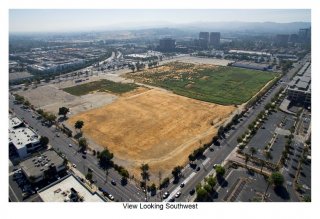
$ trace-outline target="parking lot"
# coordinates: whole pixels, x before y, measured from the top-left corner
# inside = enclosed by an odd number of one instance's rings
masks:
[[[258,174],[254,172],[250,172],[244,168],[239,168],[235,169],[232,169],[226,177],[227,182],[225,187],[220,187],[217,189],[218,195],[217,201],[226,201],[225,198],[229,201],[236,202],[254,202],[261,201],[266,191],[265,200],[263,201],[270,202],[278,202],[297,201],[295,194],[291,194],[287,189],[287,185],[284,185],[283,187],[275,189],[271,184],[267,191],[268,183],[266,178],[262,175]]]
[[[271,112],[258,130],[256,134],[252,138],[244,149],[244,153],[251,154],[250,149],[251,147],[256,148],[257,152],[254,156],[265,161],[266,157],[264,152],[266,147],[273,137],[274,139],[270,148],[270,152],[272,157],[269,161],[276,163],[280,160],[281,154],[285,146],[286,138],[284,136],[291,132],[288,132],[293,125],[295,120],[293,115],[290,115],[280,111]]]

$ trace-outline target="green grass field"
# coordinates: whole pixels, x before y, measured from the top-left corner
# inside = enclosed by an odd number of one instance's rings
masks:
[[[275,78],[278,74],[270,72],[260,71],[233,67],[225,66],[196,65],[188,63],[182,63],[170,63],[155,69],[147,70],[130,74],[127,76],[138,81],[167,89],[172,91],[177,94],[204,101],[226,105],[237,104],[241,104],[247,101],[259,91],[266,83]]]
[[[79,96],[87,94],[94,91],[107,92],[115,93],[116,94],[120,94],[128,92],[133,90],[137,88],[138,86],[134,84],[130,83],[119,83],[111,81],[104,79],[101,80],[88,83],[62,89],[65,91],[73,95]]]

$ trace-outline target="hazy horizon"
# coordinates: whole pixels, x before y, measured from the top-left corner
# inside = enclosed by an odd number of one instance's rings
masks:
[[[116,30],[131,28],[170,27],[195,23],[220,22],[269,22],[282,23],[305,22],[311,22],[311,9],[186,9],[121,9],[65,9],[9,9],[9,33],[46,32],[66,32],[83,31]]]

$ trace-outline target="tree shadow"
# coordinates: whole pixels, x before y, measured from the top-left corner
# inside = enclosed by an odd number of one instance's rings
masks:
[[[278,186],[274,187],[274,190],[275,194],[284,200],[288,200],[290,199],[290,195],[285,187],[281,186]]]
[[[124,178],[122,179],[121,180],[121,184],[122,186],[126,186],[128,184],[128,180]]]
[[[218,199],[219,195],[217,191],[215,190],[213,190],[210,194],[211,199],[214,200],[214,199]]]
[[[74,138],[78,140],[79,139],[83,136],[81,132],[76,134],[75,133]]]
[[[220,186],[220,187],[224,188],[228,186],[228,180],[227,182],[223,176],[217,176],[217,181]]]

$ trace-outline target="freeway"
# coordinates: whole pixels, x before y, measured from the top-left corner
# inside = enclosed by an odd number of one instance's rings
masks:
[[[293,68],[285,75],[281,79],[283,83],[278,83],[274,86],[261,98],[261,102],[256,104],[249,110],[245,113],[243,117],[239,119],[241,121],[236,125],[234,125],[232,129],[226,133],[225,132],[226,137],[220,140],[220,146],[211,145],[214,149],[214,151],[210,151],[208,148],[204,153],[206,160],[199,160],[195,163],[200,167],[200,170],[193,169],[188,165],[183,169],[182,173],[183,177],[187,177],[194,172],[196,172],[186,185],[181,189],[179,184],[174,184],[172,180],[168,187],[162,191],[162,194],[167,191],[170,193],[170,197],[175,196],[171,193],[175,193],[179,191],[182,193],[180,197],[175,199],[176,201],[183,202],[187,202],[193,199],[193,198],[189,193],[190,190],[195,188],[209,173],[213,168],[213,164],[221,164],[236,147],[237,145],[237,138],[243,134],[247,128],[250,123],[254,121],[259,112],[263,110],[265,105],[270,102],[273,96],[282,88],[286,88],[287,84],[296,72],[301,68],[308,58],[304,58],[302,61],[293,64]],[[168,197],[165,201],[169,200]]]
[[[21,105],[16,105],[13,103],[14,97],[10,95],[9,100],[9,106],[18,117],[22,119],[40,135],[45,136],[49,138],[49,144],[57,151],[59,151],[66,155],[66,157],[71,163],[75,164],[77,169],[85,176],[89,167],[93,172],[93,177],[96,181],[96,185],[103,188],[106,191],[114,196],[115,200],[122,201],[144,201],[144,196],[142,190],[137,187],[129,180],[127,185],[122,186],[120,182],[122,177],[114,170],[110,168],[106,181],[106,175],[105,171],[99,168],[98,161],[93,155],[87,153],[86,158],[82,158],[82,153],[78,153],[78,147],[74,140],[73,140],[62,133],[61,132],[59,137],[57,137],[56,129],[53,125],[52,127],[43,126],[40,120],[33,118],[34,112],[21,109]],[[115,180],[117,184],[116,186],[110,184],[111,179]],[[72,147],[67,146],[71,143]]]

